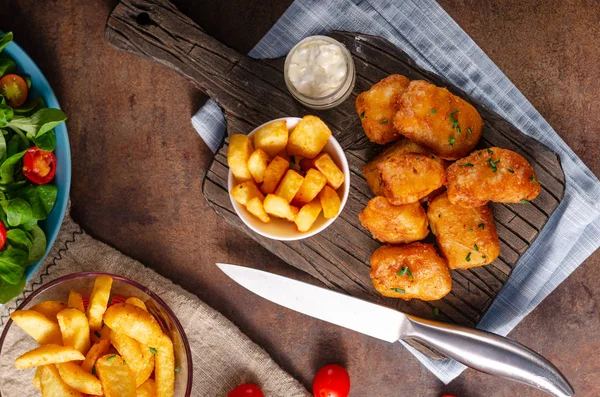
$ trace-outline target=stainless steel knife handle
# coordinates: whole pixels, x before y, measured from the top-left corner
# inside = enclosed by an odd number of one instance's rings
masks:
[[[476,370],[536,387],[557,397],[566,397],[574,395],[574,391],[568,381],[554,365],[543,357],[530,349],[510,339],[484,331],[408,316],[412,326],[406,327],[405,334],[401,339],[412,339],[422,342],[450,358]]]

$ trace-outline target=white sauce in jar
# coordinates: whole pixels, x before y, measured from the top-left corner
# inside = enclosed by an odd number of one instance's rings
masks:
[[[287,75],[290,81],[298,92],[309,97],[318,98],[327,96],[333,93],[340,88],[345,81],[348,68],[342,48],[338,45],[322,40],[313,40],[302,44],[294,50],[290,58],[287,71]]]

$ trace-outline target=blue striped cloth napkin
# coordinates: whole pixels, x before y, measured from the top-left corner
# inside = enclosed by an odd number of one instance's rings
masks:
[[[285,56],[291,47],[304,37],[337,29],[378,35],[385,38],[410,55],[419,65],[444,77],[505,118],[522,131],[542,142],[560,155],[567,182],[564,199],[531,248],[523,255],[508,282],[477,327],[505,336],[591,254],[600,246],[600,182],[564,142],[521,93],[475,43],[434,0],[296,0],[267,34],[249,54],[254,58],[272,58]],[[226,130],[225,122],[219,107],[210,101],[192,117],[192,124],[213,152],[219,148]],[[407,346],[410,351],[443,382],[448,383],[466,368],[453,360],[433,361]]]

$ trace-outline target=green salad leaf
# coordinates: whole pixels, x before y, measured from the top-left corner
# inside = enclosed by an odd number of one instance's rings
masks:
[[[16,249],[9,246],[7,249],[0,252],[0,277],[10,284],[16,284],[20,281],[24,274],[25,266],[27,264],[28,254],[24,251],[20,249]]]
[[[13,33],[11,32],[6,32],[8,33],[0,34],[0,51],[2,51],[13,39]]]
[[[0,54],[0,77],[4,76],[6,74],[14,73],[16,70],[16,65],[14,61],[4,54]]]
[[[7,231],[6,238],[10,242],[11,246],[27,251],[29,253],[33,246],[33,242],[29,238],[26,233],[26,232],[20,229],[11,229]]]
[[[14,227],[22,225],[31,222],[33,218],[33,214],[31,206],[28,202],[20,198],[18,198],[11,200],[2,202],[1,205],[7,216],[7,221],[10,226]]]
[[[8,147],[8,153],[10,156],[0,166],[0,183],[4,184],[8,184],[14,181],[14,175],[17,165],[20,161],[26,152],[24,151],[11,155],[11,147],[10,143],[14,141],[10,141]]]
[[[15,115],[12,120],[8,122],[7,126],[11,127],[13,126],[35,137],[42,136],[67,119],[65,113],[58,109],[48,108],[44,108],[37,111],[32,115],[28,117],[26,116]]]
[[[0,304],[4,304],[8,302],[21,293],[25,286],[26,282],[24,274],[21,279],[15,284],[11,284],[7,282],[2,278],[0,278]]]
[[[40,227],[36,225],[31,229],[32,245],[31,249],[29,251],[29,257],[28,262],[29,264],[34,263],[40,260],[43,256],[46,250],[47,240],[44,232]]]

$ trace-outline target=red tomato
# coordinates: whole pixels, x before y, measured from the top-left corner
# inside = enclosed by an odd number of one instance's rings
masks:
[[[347,397],[350,390],[350,379],[346,370],[341,366],[331,364],[333,365],[326,365],[317,372],[313,382],[313,393],[315,397]]]
[[[21,106],[25,103],[28,95],[28,89],[26,81],[18,75],[14,74],[8,74],[0,79],[0,92],[6,99],[8,105],[14,108]]]
[[[3,222],[0,221],[0,248],[1,250],[4,246],[6,241],[6,229],[3,223]]]
[[[56,156],[51,152],[40,149],[34,146],[34,147],[28,149],[24,156],[23,165],[23,173],[29,180],[37,184],[45,184],[51,181],[56,172]]]
[[[244,384],[235,388],[229,393],[227,397],[264,397],[263,393],[259,387],[253,384]]]

